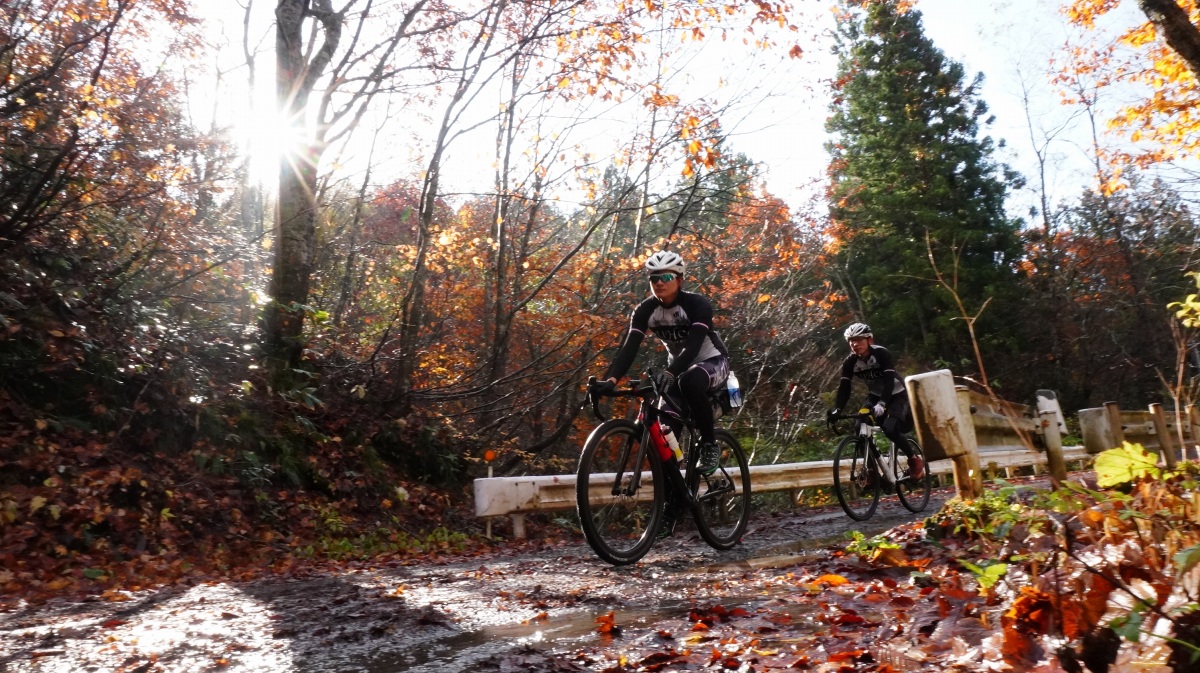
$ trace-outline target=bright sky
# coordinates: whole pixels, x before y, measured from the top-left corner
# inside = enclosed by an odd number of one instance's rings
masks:
[[[835,69],[828,43],[812,43],[802,37],[805,54],[801,60],[786,59],[781,50],[747,61],[717,40],[709,40],[704,53],[690,62],[683,76],[699,93],[726,97],[733,89],[747,92],[746,102],[723,118],[732,148],[766,165],[768,188],[797,208],[819,193],[826,163],[824,122],[828,114],[828,81]],[[963,63],[969,78],[979,71],[986,75],[983,96],[997,120],[985,133],[1008,143],[999,158],[1026,175],[1032,175],[1030,132],[1021,98],[1022,80],[1032,92],[1031,110],[1038,135],[1060,123],[1071,111],[1061,106],[1047,81],[1048,59],[1071,32],[1058,10],[1062,0],[917,0],[917,8],[923,11],[926,33],[948,56]],[[490,187],[494,127],[453,146],[448,161],[447,191],[487,191]],[[1054,200],[1074,199],[1091,178],[1086,159],[1086,129],[1080,121],[1052,147],[1051,188]],[[223,59],[240,59],[241,10],[230,0],[198,3],[203,11],[224,19],[229,43]],[[402,150],[403,142],[390,141],[386,154],[394,171],[410,173],[419,163],[420,141],[414,150]],[[797,1],[809,20],[826,25],[803,30],[803,37],[832,30],[832,16],[821,3]],[[268,115],[240,116],[241,129],[261,145],[273,135]],[[264,52],[259,58],[259,78],[267,97],[272,89],[273,55]],[[261,43],[265,50],[273,45],[269,14],[259,18],[252,41]],[[586,142],[627,133],[617,120],[584,134]],[[1131,2],[1108,18],[1111,23],[1125,26],[1142,19]],[[1011,199],[1010,213],[1023,215],[1035,200],[1029,189]],[[411,126],[417,117],[411,111],[392,116],[388,129]],[[360,161],[373,130],[368,122],[358,132]],[[210,107],[206,101],[194,107],[198,113]],[[265,108],[270,98],[262,96],[257,105]],[[273,3],[259,0],[257,4],[268,10]],[[387,173],[387,161],[376,174]],[[231,72],[230,83],[240,76]]]
[[[1004,138],[1006,145],[997,158],[1030,178],[1036,169],[1030,137],[1030,127],[1022,97],[1022,81],[1030,91],[1030,112],[1037,137],[1065,122],[1073,111],[1062,105],[1047,79],[1051,56],[1074,32],[1059,11],[1063,0],[916,0],[916,7],[922,12],[926,35],[950,58],[963,64],[968,80],[980,71],[985,77],[982,96],[996,119],[984,132],[997,141]],[[808,192],[803,187],[822,177],[826,165],[824,121],[828,114],[828,96],[771,102],[758,110],[761,120],[775,120],[778,131],[758,132],[738,139],[739,146],[751,156],[770,166],[770,188],[796,206]],[[1091,133],[1081,119],[1060,134],[1051,148],[1050,184],[1051,202],[1074,199],[1092,180],[1086,151]],[[1105,18],[1100,34],[1145,21],[1134,5],[1128,2]],[[1037,199],[1030,187],[1010,197],[1009,210],[1012,215],[1025,215]],[[807,76],[814,79],[831,77],[836,63],[831,57],[819,56]]]

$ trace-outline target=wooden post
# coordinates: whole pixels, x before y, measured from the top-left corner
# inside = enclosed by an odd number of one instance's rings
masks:
[[[1057,412],[1052,409],[1047,409],[1040,412],[1043,439],[1047,457],[1047,464],[1053,483],[1056,488],[1066,481],[1066,466],[1063,458],[1061,434]]]
[[[1115,443],[1112,448],[1121,446],[1125,441],[1124,432],[1120,416],[1120,410],[1117,402],[1106,402],[1104,406],[1107,411],[1111,430],[1111,435]]]
[[[1159,445],[1159,451],[1163,458],[1168,469],[1173,469],[1176,464],[1176,455],[1173,441],[1168,432],[1165,418],[1161,403],[1151,403],[1149,407]]]

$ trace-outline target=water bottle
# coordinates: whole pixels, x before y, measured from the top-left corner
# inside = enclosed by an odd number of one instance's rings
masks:
[[[658,453],[661,460],[665,462],[670,460],[674,454],[662,432],[663,425],[657,423],[650,423],[648,428],[652,445]]]
[[[742,396],[738,380],[735,373],[731,370],[727,378],[727,390],[731,407],[736,409],[742,406],[743,402]]]
[[[683,458],[683,454],[677,438],[669,423],[663,422],[661,425],[661,432],[677,461],[682,462]]]

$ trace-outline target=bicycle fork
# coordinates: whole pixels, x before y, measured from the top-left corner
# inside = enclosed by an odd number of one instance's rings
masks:
[[[645,441],[640,441],[636,461],[631,464],[629,460],[631,447],[634,443],[633,436],[629,436],[623,443],[619,459],[617,463],[617,472],[612,487],[612,496],[635,497],[640,486],[641,476],[642,453],[645,449]],[[626,467],[632,465],[630,482],[625,486]]]

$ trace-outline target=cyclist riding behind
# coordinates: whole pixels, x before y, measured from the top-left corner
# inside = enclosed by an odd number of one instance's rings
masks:
[[[895,370],[893,357],[887,349],[874,343],[871,327],[864,323],[853,323],[845,330],[844,335],[852,352],[843,362],[841,378],[834,407],[828,413],[829,418],[838,415],[849,399],[854,378],[859,378],[867,385],[868,391],[866,402],[887,438],[907,456],[909,467],[909,476],[915,479],[923,478],[925,467],[921,458],[914,455],[903,434],[912,430],[912,420],[911,409],[904,384]]]
[[[708,393],[724,386],[729,373],[728,351],[713,328],[713,309],[710,301],[700,294],[684,291],[681,287],[687,264],[679,254],[669,251],[660,251],[651,255],[645,263],[652,295],[640,303],[633,311],[627,336],[602,378],[613,388],[630,368],[648,329],[659,338],[668,351],[668,366],[653,375],[659,390],[682,399],[700,434],[701,444],[697,468],[704,475],[712,474],[718,467],[721,452],[715,441],[715,420]]]

